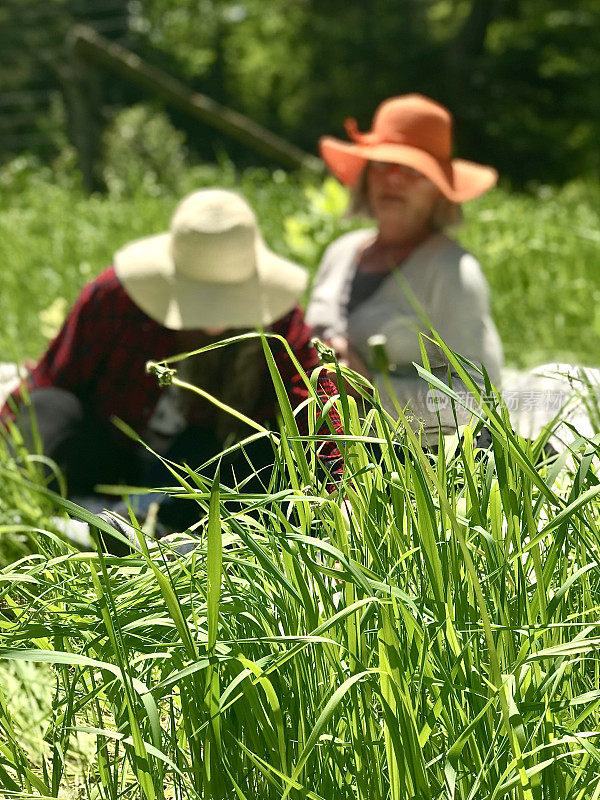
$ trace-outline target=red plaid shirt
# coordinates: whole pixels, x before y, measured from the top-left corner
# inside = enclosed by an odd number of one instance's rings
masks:
[[[146,373],[145,367],[148,360],[160,361],[178,352],[177,333],[158,324],[134,304],[116,276],[114,268],[110,267],[84,287],[60,331],[27,379],[27,388],[58,387],[71,391],[99,418],[108,419],[116,415],[142,436],[162,391],[155,376]],[[301,309],[297,307],[271,326],[271,331],[284,337],[307,375],[318,365],[318,357],[310,341],[313,332],[305,323]],[[276,340],[268,340],[293,409],[308,397],[308,391],[282,343]],[[265,391],[264,401],[255,417],[258,422],[273,420],[277,411],[267,364],[263,361]],[[320,450],[320,459],[338,475],[341,470],[341,455],[334,443],[326,440]],[[336,392],[334,384],[322,373],[317,386],[323,403]],[[307,414],[301,412],[297,417],[300,434],[308,433]],[[337,433],[342,432],[339,414],[332,408],[329,415]]]

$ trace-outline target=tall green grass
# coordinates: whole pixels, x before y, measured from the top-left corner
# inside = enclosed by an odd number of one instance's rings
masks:
[[[149,543],[140,531],[140,552],[122,558],[74,551],[51,533],[37,532],[38,550],[1,570],[0,657],[6,661],[51,664],[53,679],[44,752],[28,752],[7,697],[0,697],[0,780],[5,796],[62,797],[72,777],[71,751],[85,732],[96,751],[85,773],[85,796],[99,798],[267,798],[493,800],[580,800],[600,797],[598,610],[600,606],[598,440],[577,442],[572,456],[543,461],[544,437],[532,444],[513,435],[500,401],[485,409],[494,444],[488,453],[474,449],[475,428],[468,427],[458,448],[441,438],[437,455],[423,449],[417,433],[382,410],[375,395],[367,418],[361,422],[354,399],[343,395],[337,403],[344,420],[344,476],[332,494],[317,464],[318,435],[301,438],[283,395],[281,432],[274,434],[275,468],[264,492],[248,496],[243,486],[224,486],[189,471],[174,494],[198,507],[197,548],[182,556],[173,542]],[[35,493],[35,484],[9,461],[2,469],[2,481],[19,498]],[[319,429],[323,410],[313,393],[309,402],[313,432]],[[86,518],[64,500],[57,506]],[[97,520],[97,529],[109,534],[108,524]]]
[[[501,404],[486,411],[494,442],[491,453],[476,453],[470,427],[459,450],[442,440],[437,457],[422,449],[418,437],[375,405],[364,423],[350,397],[337,400],[345,428],[345,477],[332,495],[317,465],[318,438],[301,440],[282,393],[282,432],[273,438],[277,465],[263,493],[249,496],[243,486],[221,486],[189,473],[175,493],[198,508],[197,549],[182,556],[172,544],[147,542],[140,532],[140,552],[124,558],[74,551],[50,520],[55,513],[85,514],[45,492],[35,456],[18,466],[6,451],[0,454],[0,793],[2,797],[177,798],[438,798],[462,800],[600,798],[599,711],[598,440],[577,442],[572,456],[543,462],[543,438],[533,444],[513,436]],[[346,194],[335,184],[257,170],[238,175],[232,167],[195,168],[168,187],[88,197],[68,172],[44,170],[26,158],[0,170],[0,360],[37,356],[81,286],[110,262],[113,251],[130,239],[166,228],[178,196],[201,185],[240,187],[257,210],[266,239],[274,248],[314,269],[326,244],[352,224],[342,219]],[[559,359],[597,364],[600,340],[598,268],[598,183],[584,181],[559,189],[543,188],[534,196],[517,196],[500,189],[466,206],[466,221],[457,236],[479,257],[491,286],[494,311],[509,361],[516,365]]]

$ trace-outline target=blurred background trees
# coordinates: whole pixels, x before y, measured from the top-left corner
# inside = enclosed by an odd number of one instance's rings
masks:
[[[120,109],[152,97],[96,69],[82,78],[80,66],[70,60],[64,39],[74,22],[86,22],[193,88],[244,114],[312,153],[323,133],[343,135],[343,118],[355,115],[362,129],[367,128],[376,105],[390,95],[420,90],[450,107],[457,119],[457,151],[465,157],[492,163],[514,184],[563,182],[583,173],[598,172],[600,158],[600,0],[416,0],[191,0],[3,0],[0,16],[0,86],[0,159],[26,148],[37,148],[44,157],[54,157],[72,136],[74,107],[68,91],[72,79],[87,81],[85,93],[96,110],[98,126],[104,130]],[[166,109],[174,126],[186,133],[187,148],[208,161],[225,149],[236,162],[256,164],[256,157],[198,122]]]

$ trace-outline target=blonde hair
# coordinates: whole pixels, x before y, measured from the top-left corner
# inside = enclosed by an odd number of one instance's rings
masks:
[[[431,222],[433,229],[439,231],[447,230],[457,226],[463,221],[462,205],[451,201],[441,194],[432,215]],[[367,162],[361,173],[355,188],[353,189],[351,202],[348,212],[348,216],[367,216],[373,218],[373,211],[369,203],[367,187],[367,177],[369,162]]]

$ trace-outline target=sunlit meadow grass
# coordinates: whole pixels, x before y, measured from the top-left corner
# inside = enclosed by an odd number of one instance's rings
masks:
[[[375,405],[367,423],[360,422],[352,398],[337,401],[345,423],[345,476],[332,494],[316,462],[317,440],[300,444],[292,415],[284,400],[282,432],[273,437],[276,468],[262,495],[247,496],[243,486],[211,485],[188,473],[178,501],[197,504],[199,546],[188,556],[140,537],[141,551],[125,558],[78,552],[62,540],[49,518],[58,513],[86,514],[45,493],[34,456],[17,466],[4,450],[0,457],[0,793],[1,797],[178,798],[449,799],[599,800],[600,791],[598,623],[599,478],[598,441],[576,443],[572,457],[543,461],[543,439],[530,443],[515,437],[501,408],[486,411],[494,445],[489,453],[475,453],[470,427],[459,450],[447,441],[436,457],[424,451],[414,434]],[[598,185],[583,182],[532,197],[497,190],[468,206],[459,237],[479,257],[491,286],[496,321],[512,364],[559,359],[599,364]],[[74,182],[37,169],[25,159],[0,172],[0,360],[37,356],[81,285],[110,262],[112,253],[126,241],[166,227],[178,197],[163,189],[152,196],[85,196]],[[193,172],[183,190],[213,184],[242,187],[256,208],[265,237],[275,249],[314,268],[325,245],[350,224],[342,220],[345,196],[337,187],[259,170],[240,176],[225,168]]]
[[[291,409],[281,394],[282,430],[272,436],[276,467],[263,493],[247,496],[243,486],[223,486],[188,471],[175,494],[198,507],[197,549],[180,556],[174,542],[150,543],[140,531],[140,551],[124,558],[77,552],[41,526],[33,533],[39,550],[2,569],[1,657],[9,662],[50,664],[44,751],[33,755],[21,733],[22,714],[11,714],[11,697],[0,697],[0,782],[7,797],[67,796],[78,764],[85,797],[104,798],[391,798],[573,800],[600,796],[598,636],[600,524],[597,441],[576,442],[572,457],[543,461],[544,436],[532,444],[513,435],[501,404],[486,405],[484,413],[494,441],[490,452],[474,451],[474,428],[467,428],[460,447],[442,438],[437,456],[424,450],[411,427],[386,415],[375,397],[365,422],[360,421],[354,400],[343,395],[337,403],[345,422],[343,479],[332,494],[317,466],[318,436],[299,439]],[[11,527],[22,534],[40,492],[33,479],[5,458],[1,477],[22,520]],[[54,505],[109,533],[107,524],[57,498]],[[310,403],[314,431],[322,410],[314,395]],[[83,758],[81,736],[87,737],[89,764]]]
[[[178,199],[192,189],[211,184],[241,189],[256,209],[264,236],[273,248],[314,270],[326,245],[349,226],[367,223],[342,219],[347,200],[345,191],[331,178],[325,181],[291,176],[281,171],[249,170],[238,175],[232,166],[194,168],[178,178],[179,194],[157,185],[152,193],[133,189],[129,193],[86,196],[71,173],[42,169],[24,157],[0,169],[0,361],[21,357],[36,358],[84,283],[110,264],[114,252],[129,240],[166,229]],[[558,189],[543,186],[535,195],[517,195],[500,188],[464,206],[466,221],[455,234],[479,259],[490,285],[493,311],[510,365],[520,366],[556,360],[596,365],[600,359],[600,184],[589,178]]]

